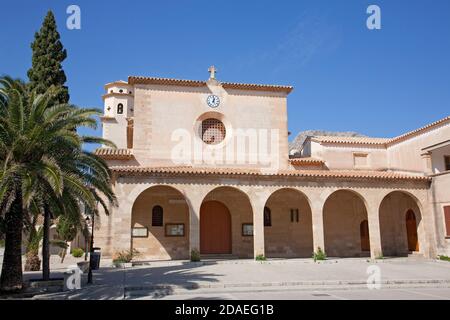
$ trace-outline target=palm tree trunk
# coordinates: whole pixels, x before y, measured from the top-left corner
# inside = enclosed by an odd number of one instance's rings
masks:
[[[22,252],[21,252],[23,224],[23,211],[22,195],[20,190],[17,189],[16,198],[12,204],[10,209],[5,216],[6,227],[5,248],[1,275],[0,278],[0,291],[10,292],[13,291],[21,290],[23,285],[22,272]]]
[[[44,207],[44,224],[43,236],[42,259],[42,268],[43,280],[46,281],[50,280],[50,253],[49,243],[50,221],[50,212],[47,204]]]

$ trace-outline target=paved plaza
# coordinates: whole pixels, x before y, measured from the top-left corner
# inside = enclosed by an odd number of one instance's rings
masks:
[[[83,275],[83,289],[76,291],[43,295],[34,298],[41,299],[431,299],[450,299],[450,263],[432,260],[407,258],[381,260],[355,259],[333,259],[317,263],[309,259],[275,260],[263,262],[248,260],[207,261],[198,264],[185,261],[155,262],[129,268],[110,268],[108,261],[104,261],[101,269],[94,272],[94,285],[86,286],[86,275]],[[374,269],[379,273],[378,286],[372,286],[372,291],[368,288],[367,281]],[[26,279],[39,277],[39,273],[25,273]],[[52,273],[54,277],[61,276],[65,268],[61,268]]]

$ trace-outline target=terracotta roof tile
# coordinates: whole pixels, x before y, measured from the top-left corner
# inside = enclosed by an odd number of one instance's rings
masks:
[[[385,138],[363,137],[353,137],[331,136],[312,136],[310,140],[315,141],[322,143],[352,144],[376,145],[387,146],[403,141],[418,135],[438,126],[448,123],[450,123],[450,115],[444,118],[412,131],[406,133],[396,137],[392,138]]]
[[[110,166],[111,170],[120,174],[135,175],[167,174],[206,175],[228,175],[251,176],[270,176],[308,178],[346,179],[381,180],[430,181],[431,179],[425,176],[402,174],[393,172],[377,171],[337,170],[281,170],[274,172],[264,171],[259,169],[237,168],[220,168],[182,167],[146,167],[124,166]]]
[[[311,157],[305,157],[301,158],[293,158],[289,159],[289,162],[294,165],[320,165],[324,164],[324,162],[323,160]]]
[[[97,148],[94,153],[102,158],[106,160],[125,160],[130,159],[134,156],[133,155],[130,149],[124,149],[104,148]]]
[[[135,76],[129,76],[128,79],[128,83],[132,85],[135,84],[149,84],[170,85],[185,86],[198,87],[202,87],[207,85],[206,81],[189,80],[168,78],[149,77]],[[227,82],[220,82],[223,88],[227,88],[234,89],[263,91],[282,92],[290,93],[294,88],[291,86],[272,85],[258,84],[233,83]]]
[[[444,118],[429,124],[417,129],[393,138],[389,140],[388,145],[394,144],[415,136],[443,124],[450,123],[450,116],[448,116]]]
[[[351,144],[360,144],[379,145],[383,145],[390,141],[390,139],[386,138],[361,137],[355,137],[333,136],[313,136],[310,140],[324,143],[328,143]]]

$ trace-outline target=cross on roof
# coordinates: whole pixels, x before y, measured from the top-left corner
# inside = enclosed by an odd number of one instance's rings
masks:
[[[217,75],[215,75],[218,70],[216,69],[214,65],[210,67],[209,67],[208,71],[210,74],[210,79],[215,79],[215,76]]]

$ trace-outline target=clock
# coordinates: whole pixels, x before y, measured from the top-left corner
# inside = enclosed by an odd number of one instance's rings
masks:
[[[209,107],[214,108],[218,107],[220,103],[220,100],[218,96],[214,95],[209,95],[207,98],[207,103]]]

